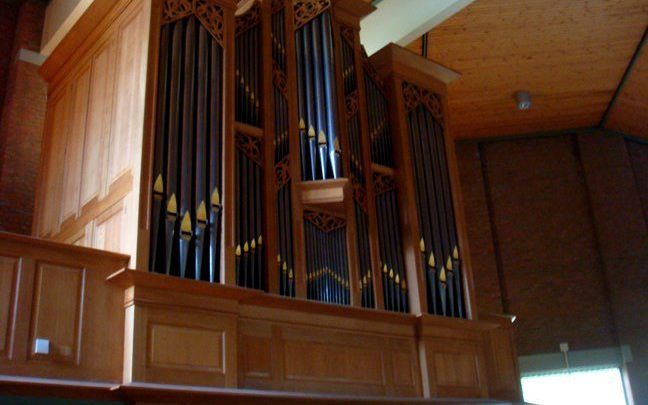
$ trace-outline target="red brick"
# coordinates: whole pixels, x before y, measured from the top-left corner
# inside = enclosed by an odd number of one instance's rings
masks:
[[[46,85],[37,73],[38,67],[19,60],[16,56],[22,48],[38,52],[44,15],[45,3],[38,0],[26,0],[19,9],[12,52],[9,61],[5,96],[0,117],[0,230],[30,234],[36,183],[38,170],[47,96]]]
[[[0,3],[0,108],[4,103],[5,91],[9,68],[13,53],[13,46],[18,14],[18,8],[16,4],[2,1]]]

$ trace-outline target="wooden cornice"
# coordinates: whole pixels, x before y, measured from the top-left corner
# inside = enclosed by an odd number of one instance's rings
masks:
[[[218,402],[229,403],[261,403],[269,405],[300,404],[364,404],[369,403],[392,404],[457,404],[456,400],[428,398],[421,398],[390,396],[377,396],[359,395],[355,396],[314,393],[303,393],[233,388],[214,388],[202,386],[170,385],[150,383],[115,384],[111,383],[90,383],[72,380],[61,380],[40,378],[0,376],[0,388],[5,395],[40,397],[98,401],[120,401],[130,403],[143,402],[166,403],[214,403]],[[484,399],[473,399],[468,398],[460,400],[464,404],[508,404],[511,402],[497,402]]]
[[[410,82],[434,91],[441,94],[445,94],[448,86],[455,81],[461,76],[459,73],[419,55],[405,48],[391,42],[369,58],[370,62],[376,70],[381,78],[384,79],[393,74],[405,78]]]
[[[239,305],[254,306],[292,311],[320,316],[326,315],[346,318],[413,326],[416,322],[415,315],[329,304],[311,300],[290,298],[263,292],[258,290],[201,281],[186,279],[130,269],[125,269],[108,276],[107,281],[124,289],[134,287],[138,289],[150,289],[190,295],[236,301]]]
[[[261,294],[261,291],[213,283],[163,275],[156,273],[129,269],[125,269],[108,276],[107,281],[125,289],[132,287],[138,287],[189,294],[197,296],[221,298],[238,301]]]
[[[46,82],[51,82],[56,74],[60,72],[63,66],[67,64],[74,66],[76,57],[75,56],[84,52],[94,44],[128,5],[133,0],[95,0],[69,31],[40,68],[39,73]]]
[[[359,25],[361,20],[376,10],[376,7],[362,0],[333,0],[332,3],[334,11],[338,20],[345,24],[357,29],[359,29]]]
[[[61,72],[66,63],[74,67],[76,58],[85,52],[99,40],[101,36],[122,13],[133,0],[94,0],[88,8],[48,57],[39,70],[41,77],[49,83]],[[237,10],[237,0],[210,0],[215,4],[228,9]],[[155,10],[155,4],[159,4],[162,0],[151,0],[153,4],[153,10]]]
[[[86,258],[90,258],[96,261],[101,261],[115,263],[120,263],[125,267],[128,263],[130,259],[129,255],[117,253],[91,248],[72,245],[39,238],[0,231],[0,243],[8,251],[21,249],[31,251],[45,252],[49,255],[81,255]]]

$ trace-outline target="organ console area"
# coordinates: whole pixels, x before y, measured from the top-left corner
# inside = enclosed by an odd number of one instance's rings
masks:
[[[477,314],[448,107],[448,89],[461,75],[392,44],[369,57],[360,43],[359,23],[374,7],[361,0],[96,0],[40,70],[49,87],[46,130],[32,238],[1,234],[0,252],[0,383],[19,391],[29,384],[53,387],[62,379],[73,387],[89,381],[109,398],[150,400],[172,385],[177,393],[222,388],[230,388],[373,397],[463,397],[519,400],[519,383],[510,317]]]

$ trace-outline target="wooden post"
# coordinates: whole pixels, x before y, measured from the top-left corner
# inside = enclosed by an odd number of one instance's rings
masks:
[[[264,263],[267,291],[275,294],[279,294],[279,274],[277,274],[276,258],[278,253],[278,234],[276,221],[277,201],[277,193],[275,189],[274,152],[273,142],[275,135],[273,76],[272,47],[272,4],[269,0],[260,3],[261,25],[261,84],[263,90],[261,95],[262,115],[261,125],[264,133],[264,181],[264,223],[263,242],[265,250]]]
[[[295,293],[296,298],[306,298],[307,286],[305,254],[303,207],[300,190],[301,176],[301,157],[300,150],[298,105],[297,94],[295,39],[295,25],[293,0],[283,0],[285,5],[286,52],[287,92],[289,119],[288,125],[289,129],[290,155],[291,189],[292,212],[294,277]]]
[[[363,62],[360,42],[359,29],[354,26],[354,51],[356,71],[358,76],[358,100],[360,119],[362,155],[365,177],[369,232],[372,265],[371,269],[376,309],[384,309],[384,301],[382,281],[380,265],[380,259],[378,243],[378,228],[376,214],[376,198],[375,189],[373,181],[373,175],[371,149],[371,141],[368,126],[367,110],[369,107],[366,102],[366,91],[365,87]]]
[[[236,2],[232,0],[213,0],[223,6],[223,27],[224,80],[223,84],[224,100],[223,116],[224,152],[224,166],[223,170],[224,176],[222,201],[223,199],[223,218],[224,222],[223,233],[221,268],[221,274],[220,279],[223,284],[236,285],[235,272],[235,220],[235,203],[234,199],[235,187],[233,172],[235,174],[235,134],[234,130],[235,76],[235,51],[234,47],[235,35],[235,23],[234,16],[236,8]]]
[[[342,26],[353,28],[356,35],[359,30],[359,25],[361,18],[373,11],[374,7],[366,3],[335,0],[332,5],[332,28],[334,48],[337,51],[334,56],[335,61],[334,68],[336,80],[336,96],[338,108],[338,132],[342,150],[343,173],[345,177],[352,177],[350,151],[349,132],[347,128],[345,98],[343,87],[344,79],[340,61],[342,60],[341,49],[341,32]],[[347,239],[351,300],[351,306],[362,306],[360,290],[361,285],[360,274],[360,262],[358,254],[357,232],[358,232],[355,215],[353,193],[349,183],[349,191],[345,192],[345,207],[347,223]],[[356,78],[359,87],[362,78],[359,74],[358,63],[358,52],[354,52],[356,61]],[[368,161],[363,150],[363,158],[366,174],[366,167]],[[372,259],[375,268],[375,256],[376,250],[372,249]],[[361,114],[360,123],[366,122]],[[370,181],[366,182],[367,191],[370,186]],[[367,198],[372,199],[371,195],[368,191]],[[373,269],[373,275],[379,274]],[[365,134],[361,133],[363,139],[366,132],[365,127]],[[374,212],[369,207],[369,213]],[[357,43],[359,45],[359,33]]]

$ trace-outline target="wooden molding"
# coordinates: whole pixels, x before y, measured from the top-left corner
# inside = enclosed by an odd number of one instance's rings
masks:
[[[369,58],[371,63],[383,80],[387,77],[392,74],[408,78],[407,80],[424,88],[429,89],[444,95],[447,93],[447,86],[460,78],[460,74],[437,63],[422,57],[411,51],[398,45],[391,43],[380,50]],[[432,77],[433,81],[429,80]]]
[[[365,1],[361,0],[333,0],[333,8],[336,18],[338,21],[356,29],[360,29],[360,21],[365,17],[375,11],[376,7]]]

